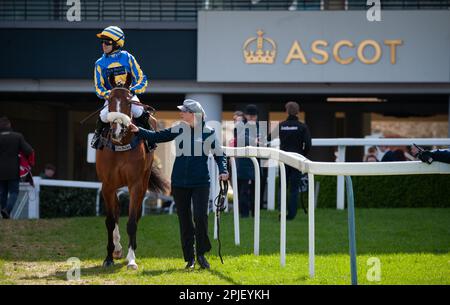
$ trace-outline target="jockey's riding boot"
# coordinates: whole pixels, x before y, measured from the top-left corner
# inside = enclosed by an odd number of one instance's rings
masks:
[[[98,118],[96,123],[96,127],[95,132],[93,138],[91,142],[91,146],[93,149],[97,149],[100,139],[103,130],[107,125],[108,127],[108,123],[104,123],[100,118]]]

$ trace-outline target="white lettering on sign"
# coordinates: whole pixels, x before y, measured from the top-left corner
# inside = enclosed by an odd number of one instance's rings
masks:
[[[69,22],[77,21],[77,22],[81,21],[81,5],[80,0],[67,0],[66,6],[71,6],[68,10],[66,16],[66,17]]]
[[[281,130],[291,131],[289,130],[298,130],[298,126],[283,126],[282,125]]]

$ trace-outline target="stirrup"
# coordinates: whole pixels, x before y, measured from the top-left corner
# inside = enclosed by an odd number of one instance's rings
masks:
[[[97,149],[98,145],[99,144],[101,135],[96,133],[95,133],[91,141],[90,145],[93,149]]]

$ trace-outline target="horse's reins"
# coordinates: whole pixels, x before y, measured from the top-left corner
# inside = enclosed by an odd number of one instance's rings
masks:
[[[85,122],[95,115],[101,111],[107,106],[109,105],[107,104],[98,109],[94,112],[87,116],[87,117],[80,121],[80,125],[84,124]]]
[[[149,111],[151,115],[154,115],[156,111],[156,109],[151,106],[144,104],[140,102],[134,101],[128,101],[128,103],[133,104],[144,107],[144,109]],[[106,107],[109,105],[107,104],[105,104],[105,105],[98,109],[94,112],[88,115],[87,117],[80,121],[81,126],[82,125],[92,117],[97,114],[101,111]]]
[[[220,216],[221,212],[225,211],[225,200],[227,195],[228,189],[228,181],[224,180],[219,180],[220,189],[219,193],[215,199],[216,212],[217,228],[218,249],[218,253],[222,264],[224,263],[223,260],[221,253],[220,229]]]
[[[144,109],[149,111],[151,115],[154,115],[156,111],[156,109],[154,107],[144,104],[140,102],[134,101],[129,101],[129,103],[139,106],[142,106]]]

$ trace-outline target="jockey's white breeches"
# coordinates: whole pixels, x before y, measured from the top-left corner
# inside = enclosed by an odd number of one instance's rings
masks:
[[[141,116],[144,110],[143,106],[132,104],[131,106],[131,110],[133,117],[137,118]],[[101,110],[100,115],[101,120],[105,123],[108,123],[107,117],[109,110],[108,112],[108,107],[105,105],[108,105],[108,101],[106,100],[104,104],[105,107]],[[133,101],[139,102],[139,100],[137,96],[135,95],[130,99]]]

